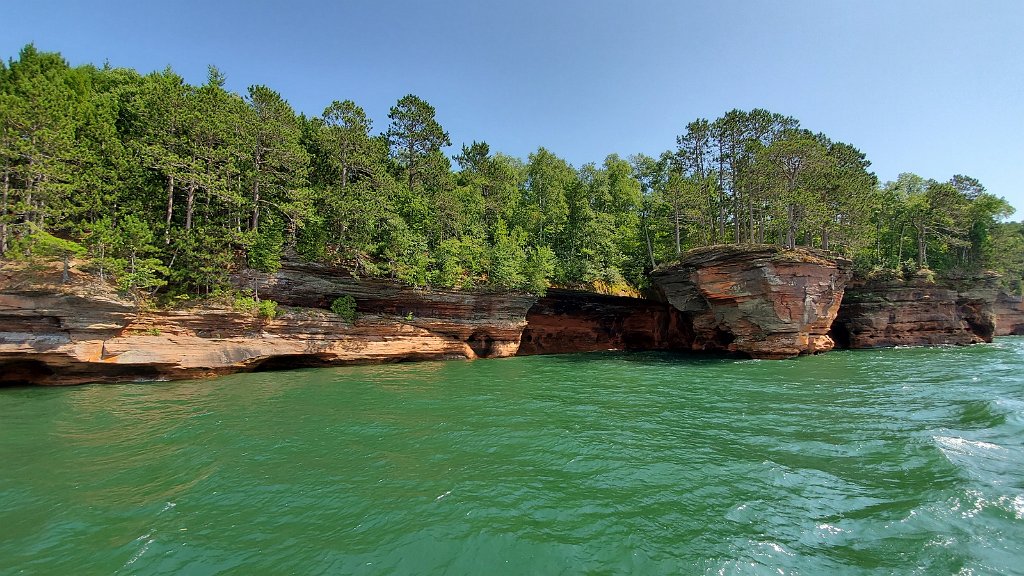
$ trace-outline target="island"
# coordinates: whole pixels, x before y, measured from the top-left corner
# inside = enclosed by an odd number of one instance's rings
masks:
[[[758,108],[728,111],[716,119],[697,118],[680,128],[674,147],[658,155],[614,155],[576,167],[543,146],[523,159],[496,152],[485,142],[454,143],[430,104],[412,93],[398,99],[378,133],[366,111],[350,99],[336,99],[315,113],[299,113],[273,88],[255,84],[242,94],[228,91],[224,73],[212,66],[204,84],[191,85],[171,69],[148,73],[111,66],[70,66],[62,56],[27,45],[0,70],[0,384],[69,384],[206,377],[234,372],[346,364],[619,350],[664,350],[781,359],[845,348],[990,342],[995,335],[1023,333],[1024,224],[1007,221],[1013,208],[970,175],[931,179],[908,172],[880,183],[864,151],[802,126],[796,118]]]

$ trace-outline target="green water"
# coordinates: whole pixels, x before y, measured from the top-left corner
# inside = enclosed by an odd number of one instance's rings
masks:
[[[309,370],[238,375],[209,381],[0,390],[0,574],[1024,574],[1024,339],[1009,338],[978,347],[844,352],[783,362],[700,359],[658,354],[604,354]]]

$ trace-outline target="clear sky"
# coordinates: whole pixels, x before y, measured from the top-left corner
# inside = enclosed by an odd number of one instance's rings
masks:
[[[805,127],[864,150],[882,181],[907,171],[942,181],[957,173],[975,176],[993,193],[1005,197],[1024,216],[1024,0],[784,0],[714,1],[510,0],[308,1],[212,0],[181,2],[4,0],[0,55],[7,60],[29,41],[44,51],[60,51],[72,65],[105,62],[146,72],[170,66],[194,84],[205,82],[207,64],[216,64],[227,76],[229,89],[241,93],[251,84],[265,84],[282,93],[298,111],[317,116],[332,100],[354,99],[374,119],[376,132],[386,129],[388,108],[409,92],[432,103],[455,145],[483,139],[495,150],[522,157],[543,145],[578,166],[611,154],[657,153],[674,147],[674,139],[693,118],[713,118],[732,108],[761,108],[797,117]]]

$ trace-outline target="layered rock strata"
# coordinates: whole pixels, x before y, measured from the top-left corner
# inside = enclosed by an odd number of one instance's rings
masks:
[[[995,336],[1020,335],[1024,335],[1024,304],[1021,297],[1008,294],[1002,292],[997,296],[994,306],[994,312],[996,317],[995,324]]]
[[[574,353],[607,350],[690,350],[694,339],[690,318],[665,302],[636,298],[604,295],[570,290],[550,289],[527,313],[527,325],[523,333],[518,355]]]
[[[960,283],[960,289],[952,282],[938,284],[925,278],[855,282],[849,286],[832,331],[834,337],[841,347],[856,348],[870,348],[900,346],[946,345],[966,345],[991,341],[996,332],[997,319],[993,305],[997,294],[994,276]]]
[[[0,290],[0,384],[65,384],[202,377],[251,370],[415,360],[512,356],[517,352],[527,310],[537,300],[535,296],[501,293],[473,293],[417,290],[382,282],[358,280],[321,267],[284,268],[280,275],[252,275],[239,281],[256,286],[262,296],[289,305],[272,321],[226,308],[208,307],[163,311],[140,311],[133,303],[105,295],[43,292],[11,289]],[[347,294],[356,298],[358,318],[352,325],[330,311],[298,305],[328,306],[334,298]]]
[[[698,350],[733,352],[757,358],[784,358],[832,350],[834,343],[828,333],[842,300],[845,286],[850,277],[850,262],[815,251],[803,250],[788,250],[775,246],[717,246],[693,250],[684,255],[678,263],[655,270],[651,276],[653,283],[669,303],[692,317],[694,338],[691,348]]]
[[[421,328],[442,337],[465,343],[471,353],[467,357],[503,357],[516,355],[529,308],[538,300],[536,295],[498,291],[463,291],[413,288],[385,280],[355,278],[345,271],[310,263],[287,263],[277,272],[270,274],[248,271],[234,278],[238,288],[254,288],[260,297],[270,299],[286,306],[326,310],[336,298],[347,295],[355,299],[362,322],[399,320],[399,325]]]

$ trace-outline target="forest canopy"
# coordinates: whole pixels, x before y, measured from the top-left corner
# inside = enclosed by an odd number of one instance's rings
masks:
[[[542,146],[523,160],[493,151],[486,142],[464,143],[451,159],[444,152],[452,142],[429,103],[410,93],[394,103],[384,130],[375,130],[363,108],[349,100],[331,101],[317,117],[298,114],[274,88],[257,85],[238,95],[225,89],[225,76],[213,66],[204,85],[192,86],[171,69],[145,74],[121,67],[70,66],[59,54],[40,52],[31,44],[0,68],[0,258],[51,258],[65,263],[84,260],[88,270],[128,291],[183,297],[216,293],[229,286],[230,273],[245,266],[272,272],[288,257],[342,266],[359,275],[391,278],[410,285],[466,289],[477,285],[541,293],[549,285],[613,289],[645,286],[647,272],[693,247],[722,243],[770,243],[821,248],[853,259],[861,274],[913,274],[922,269],[953,274],[998,270],[1008,288],[1020,294],[1024,257],[1024,225],[1004,221],[1014,210],[975,179],[961,174],[935,180],[904,172],[893,182],[879,183],[863,151],[802,127],[797,119],[760,109],[728,111],[717,119],[697,119],[682,127],[674,145],[657,157],[616,155],[577,168]]]

